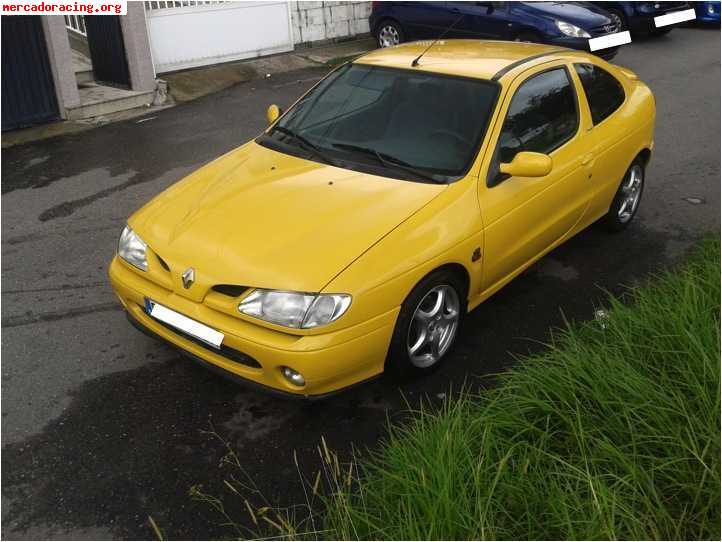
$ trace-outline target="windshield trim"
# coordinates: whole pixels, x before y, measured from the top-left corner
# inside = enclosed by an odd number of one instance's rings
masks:
[[[329,165],[311,152],[299,146],[290,145],[274,139],[270,135],[277,123],[303,101],[324,81],[329,77],[338,76],[340,71],[348,69],[355,65],[367,67],[372,69],[390,71],[402,73],[414,73],[420,71],[415,69],[384,66],[378,66],[360,61],[347,63],[329,73],[315,84],[305,93],[269,127],[265,130],[254,140],[257,144],[281,153],[305,159],[328,166]],[[433,72],[423,70],[424,74],[439,78],[463,80],[492,86],[495,91],[489,106],[487,118],[484,123],[479,125],[477,133],[477,139],[472,147],[472,151],[466,164],[460,169],[458,174],[448,175],[439,175],[430,170],[429,175],[437,175],[445,179],[446,185],[464,178],[468,175],[477,159],[483,143],[488,133],[489,127],[497,107],[502,86],[498,81],[482,78]],[[395,168],[382,167],[378,165],[352,159],[345,155],[343,158],[334,157],[338,167],[351,170],[400,180],[416,182],[430,182],[410,173],[403,175]],[[383,174],[379,175],[378,170],[383,170]]]

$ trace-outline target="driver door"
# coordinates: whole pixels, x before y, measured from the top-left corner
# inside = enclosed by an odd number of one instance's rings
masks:
[[[558,63],[536,68],[517,77],[505,98],[503,124],[496,128],[496,150],[482,169],[486,176],[480,178],[480,204],[484,226],[484,249],[482,291],[498,288],[563,239],[580,220],[591,198],[591,166],[593,161],[589,151],[594,146],[587,131],[589,120],[586,110],[582,116],[575,84],[567,66]],[[499,164],[511,162],[516,154],[522,151],[540,152],[552,157],[552,171],[544,177],[508,177],[499,173]]]

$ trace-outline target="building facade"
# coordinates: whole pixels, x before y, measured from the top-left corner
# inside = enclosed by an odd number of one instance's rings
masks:
[[[166,1],[129,2],[126,16],[12,16],[2,17],[2,131],[60,119],[80,119],[150,104],[154,99],[158,74],[291,51],[298,48],[353,38],[367,34],[371,3],[355,1],[201,1]]]

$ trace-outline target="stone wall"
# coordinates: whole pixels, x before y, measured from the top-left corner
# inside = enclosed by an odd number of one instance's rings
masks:
[[[368,19],[371,9],[371,1],[290,1],[295,46],[320,43],[338,41],[364,35],[369,33]]]

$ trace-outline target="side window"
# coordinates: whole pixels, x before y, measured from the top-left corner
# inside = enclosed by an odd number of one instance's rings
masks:
[[[574,66],[583,86],[590,108],[592,119],[595,125],[604,120],[621,106],[625,99],[625,94],[622,86],[616,78],[601,68],[591,64],[575,64]]]
[[[499,164],[511,162],[518,152],[529,151],[549,154],[569,140],[576,134],[579,123],[576,96],[566,68],[561,67],[532,76],[519,87],[510,104],[499,138],[490,172],[490,179],[496,179]]]

